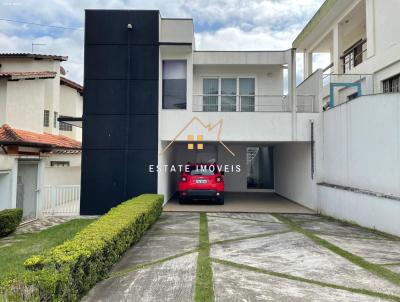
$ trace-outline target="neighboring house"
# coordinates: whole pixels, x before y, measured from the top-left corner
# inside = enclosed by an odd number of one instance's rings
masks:
[[[138,194],[157,192],[165,196],[166,201],[175,193],[178,174],[168,168],[186,163],[213,160],[228,167],[229,172],[225,173],[225,190],[232,192],[274,192],[319,212],[400,235],[400,156],[400,121],[398,82],[400,51],[398,30],[400,23],[394,16],[399,1],[358,0],[354,1],[327,0],[295,41],[293,49],[278,51],[196,51],[192,19],[162,19],[158,11],[123,10],[87,10],[85,24],[85,97],[83,115],[83,150],[81,214],[102,214],[120,202]],[[310,52],[332,51],[333,73],[325,77],[321,68],[312,73]],[[306,50],[305,80],[296,86],[296,53]],[[325,102],[329,102],[331,109],[324,111]]]
[[[82,101],[83,87],[61,76],[64,72],[60,64],[66,57],[58,56],[20,53],[14,54],[0,54],[0,203],[0,209],[18,207],[24,208],[24,219],[35,217],[43,213],[52,201],[51,191],[55,185],[74,185],[79,187],[80,181],[81,141],[81,129],[57,121],[60,116],[73,116],[82,114]],[[80,190],[74,189],[74,194]]]
[[[357,97],[357,84],[359,84],[363,95],[370,94],[400,92],[400,24],[397,13],[400,9],[400,2],[396,0],[361,0],[351,1],[327,0],[294,41],[292,46],[304,55],[304,79],[313,73],[313,53],[330,53],[331,64],[324,69],[324,87],[323,94],[324,102],[328,102],[330,93],[330,82],[335,84],[333,91],[335,95],[331,97],[332,106]]]

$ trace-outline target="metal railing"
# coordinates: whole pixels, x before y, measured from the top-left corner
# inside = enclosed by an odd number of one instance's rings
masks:
[[[361,40],[345,51],[343,55],[340,58],[342,59],[342,63],[343,73],[347,73],[355,67],[360,64],[366,60],[367,51],[366,44],[367,40],[366,39],[362,40]]]
[[[40,209],[42,215],[79,215],[80,207],[80,185],[54,185],[52,186],[44,186],[44,192],[42,202]]]
[[[287,112],[291,111],[291,107],[289,103],[289,99],[287,95],[234,95],[212,94],[202,95],[193,95],[193,111],[196,112]],[[300,112],[314,112],[314,103],[315,95],[297,95],[298,102],[297,111]]]

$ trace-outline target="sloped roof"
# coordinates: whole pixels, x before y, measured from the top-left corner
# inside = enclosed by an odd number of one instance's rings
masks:
[[[28,53],[0,53],[0,58],[24,58],[43,59],[50,59],[58,61],[65,61],[69,58],[67,56],[53,55],[40,54]]]
[[[63,85],[70,87],[77,90],[81,95],[83,92],[83,86],[73,81],[61,76],[60,79],[60,84]]]
[[[23,79],[42,79],[53,78],[55,77],[57,73],[52,71],[41,71],[39,72],[0,72],[0,78],[4,78],[12,80]]]
[[[37,133],[29,131],[16,129],[12,128],[9,125],[5,124],[0,128],[0,143],[11,145],[28,145],[47,146],[58,149],[66,149],[81,150],[81,143],[78,141],[67,137],[62,135],[57,135],[46,133]]]

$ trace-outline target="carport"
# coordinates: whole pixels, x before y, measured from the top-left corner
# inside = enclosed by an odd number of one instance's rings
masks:
[[[166,211],[222,212],[275,213],[313,213],[307,206],[307,202],[301,202],[311,197],[309,190],[312,186],[308,183],[309,174],[309,147],[307,143],[235,143],[231,142],[225,143],[235,155],[233,157],[219,142],[203,142],[202,149],[198,150],[195,143],[192,150],[187,147],[192,142],[176,142],[161,158],[161,165],[174,166],[184,165],[189,162],[194,163],[205,163],[211,160],[228,167],[231,172],[225,172],[225,205],[216,205],[211,202],[194,201],[193,203],[183,205],[179,204],[176,195],[177,182],[180,172],[159,172],[159,192],[169,197],[164,209]],[[241,171],[236,171],[239,164]]]

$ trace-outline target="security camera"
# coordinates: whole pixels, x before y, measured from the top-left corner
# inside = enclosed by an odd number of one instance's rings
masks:
[[[128,22],[127,27],[128,30],[132,30],[133,28],[132,24],[130,22],[129,24]]]

